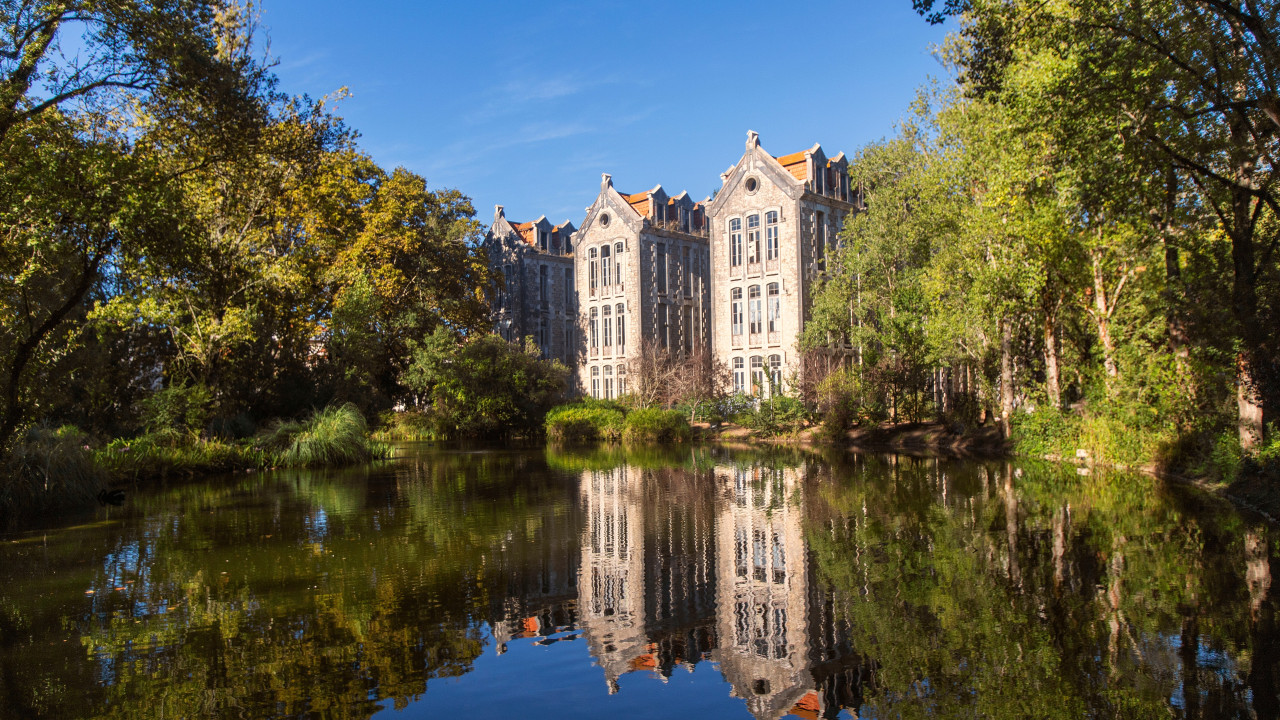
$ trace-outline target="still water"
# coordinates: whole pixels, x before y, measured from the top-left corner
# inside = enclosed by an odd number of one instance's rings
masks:
[[[1146,477],[1081,475],[1049,465],[910,458],[736,452],[705,448],[666,452],[525,450],[465,451],[406,446],[396,461],[348,471],[250,474],[131,492],[126,506],[0,537],[0,717],[247,718],[610,717],[1099,717],[1276,718],[1280,644],[1272,570],[1277,567],[1277,531],[1189,490],[1165,489]]]

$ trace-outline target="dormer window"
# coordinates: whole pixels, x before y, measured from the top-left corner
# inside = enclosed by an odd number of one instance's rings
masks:
[[[539,251],[547,252],[549,248],[549,233],[545,231],[539,231]]]

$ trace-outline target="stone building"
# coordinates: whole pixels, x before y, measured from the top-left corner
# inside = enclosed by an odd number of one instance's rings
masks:
[[[568,222],[554,226],[543,217],[528,223],[510,223],[499,205],[486,241],[491,265],[506,278],[494,294],[493,327],[509,341],[532,335],[547,357],[560,358],[577,371],[580,392],[609,399],[627,393],[626,367],[646,343],[677,354],[707,347],[731,372],[734,391],[762,395],[798,376],[802,368],[797,343],[811,308],[811,287],[823,273],[846,217],[856,209],[844,153],[828,159],[820,145],[777,158],[764,151],[756,132],[749,132],[744,155],[721,176],[722,186],[714,199],[696,203],[684,192],[671,198],[660,186],[634,194],[620,193],[606,174],[579,230]]]
[[[563,360],[573,368],[577,355],[575,344],[580,336],[577,331],[577,300],[574,293],[574,261],[571,240],[575,228],[569,221],[554,226],[543,216],[531,222],[516,223],[506,219],[503,206],[495,206],[494,219],[485,239],[489,265],[499,279],[492,295],[491,318],[495,331],[508,341],[520,341],[531,336],[541,349],[543,357]]]
[[[688,352],[711,343],[708,281],[710,260],[703,203],[694,203],[685,192],[670,198],[660,186],[636,194],[622,194],[613,187],[611,176],[604,173],[598,195],[573,239],[582,353],[578,365],[580,388],[590,396],[612,398],[626,393],[626,362],[636,356],[644,342],[672,352]]]
[[[757,133],[749,132],[745,151],[736,164],[722,174],[722,188],[705,207],[710,227],[713,347],[716,358],[731,368],[734,391],[765,394],[801,372],[797,342],[811,308],[811,286],[825,272],[826,262],[846,217],[855,210],[844,153],[828,160],[820,145],[777,158],[763,150]]]

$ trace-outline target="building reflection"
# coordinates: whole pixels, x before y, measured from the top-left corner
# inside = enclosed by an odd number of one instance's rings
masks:
[[[755,463],[699,469],[642,470],[635,467],[585,471],[580,482],[580,510],[584,513],[578,573],[578,620],[592,655],[603,670],[609,692],[618,692],[620,676],[640,670],[661,679],[710,659],[755,717],[772,719],[792,714],[807,718],[834,717],[844,708],[858,708],[861,695],[861,663],[832,621],[830,596],[816,583],[804,537],[806,510],[804,468]]]

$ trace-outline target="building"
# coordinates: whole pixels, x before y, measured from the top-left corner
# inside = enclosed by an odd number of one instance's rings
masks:
[[[645,342],[671,352],[690,352],[696,347],[705,347],[711,342],[708,283],[710,258],[703,205],[692,201],[686,192],[670,198],[660,186],[633,195],[617,192],[608,173],[603,175],[597,199],[589,206],[581,228],[573,236],[583,353],[578,364],[580,387],[594,397],[612,398],[626,393],[626,362],[637,355]]]
[[[684,192],[672,198],[659,186],[633,194],[619,193],[606,173],[579,230],[568,222],[553,226],[543,217],[529,223],[511,223],[498,205],[486,242],[491,266],[506,279],[494,293],[492,314],[495,330],[510,341],[532,335],[547,357],[562,359],[577,371],[580,392],[610,399],[627,393],[627,365],[647,345],[678,354],[706,348],[731,371],[734,391],[765,396],[802,372],[797,343],[811,308],[811,287],[823,273],[844,221],[856,209],[844,154],[828,159],[820,145],[777,158],[764,151],[756,132],[749,132],[744,154],[721,177],[722,185],[715,198],[696,203]]]
[[[772,156],[761,147],[758,133],[749,132],[745,151],[737,163],[722,174],[722,188],[706,206],[711,238],[712,345],[716,358],[731,369],[735,392],[765,394],[800,372],[798,341],[810,309],[812,284],[826,271],[826,262],[846,218],[855,208],[849,182],[847,161],[842,153],[828,160],[820,145],[781,157]]]
[[[577,359],[577,300],[574,294],[574,261],[571,240],[575,228],[569,221],[554,226],[543,216],[531,222],[518,223],[509,221],[505,216],[503,207],[498,205],[485,242],[489,265],[499,280],[492,293],[491,318],[495,331],[509,341],[520,341],[531,336],[541,349],[543,357],[563,360],[572,368]]]

